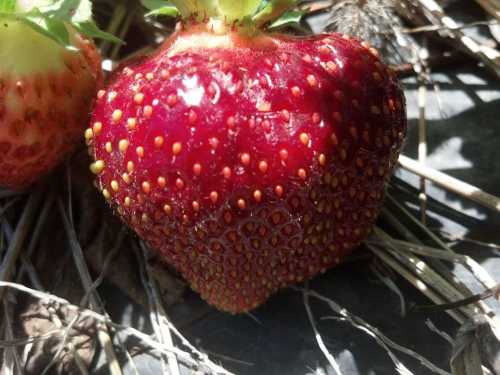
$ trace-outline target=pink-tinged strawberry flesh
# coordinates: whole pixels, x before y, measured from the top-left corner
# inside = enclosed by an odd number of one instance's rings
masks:
[[[309,278],[337,264],[369,234],[382,202],[385,185],[392,173],[406,130],[405,106],[403,94],[391,72],[380,61],[375,50],[356,40],[336,34],[299,38],[276,35],[247,38],[235,32],[217,35],[195,27],[171,37],[156,54],[118,71],[106,91],[99,92],[91,125],[86,134],[90,150],[96,160],[90,168],[98,177],[99,186],[105,197],[127,223],[160,254],[161,258],[176,267],[202,297],[220,309],[235,313],[247,311],[261,304],[278,289]]]
[[[67,156],[81,141],[81,133],[88,123],[92,102],[99,87],[102,83],[102,71],[100,65],[100,56],[93,43],[72,31],[71,38],[78,51],[69,51],[18,21],[3,21],[0,25],[0,123],[0,186],[15,189],[21,189],[30,185],[49,172]]]

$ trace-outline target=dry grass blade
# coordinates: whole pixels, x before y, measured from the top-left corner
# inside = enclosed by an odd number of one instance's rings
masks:
[[[101,323],[106,324],[121,332],[125,335],[137,339],[143,345],[160,353],[173,353],[186,364],[198,368],[202,368],[207,370],[211,373],[216,374],[233,375],[232,373],[217,365],[209,361],[203,361],[194,359],[190,354],[175,347],[160,343],[154,340],[148,335],[132,327],[124,326],[113,322],[107,317],[94,311],[75,306],[65,299],[54,295],[36,290],[16,283],[0,281],[0,289],[6,290],[11,289],[31,296],[42,301],[49,302],[60,306],[64,306],[69,311],[77,313],[82,318],[89,318],[93,320],[97,323]]]
[[[392,242],[392,238],[380,229],[375,229],[375,232],[378,238],[383,244],[382,248],[387,251],[407,268],[420,277],[424,281],[428,288],[432,288],[445,298],[450,302],[464,299],[470,296],[463,294],[452,284],[437,272],[428,264],[420,258],[409,253],[401,254]],[[460,310],[467,316],[471,318],[480,311],[481,311],[479,305],[477,308],[463,307]]]
[[[139,261],[141,278],[148,297],[150,310],[150,319],[157,339],[162,343],[172,346],[174,345],[171,333],[169,328],[169,324],[164,324],[164,322],[170,322],[163,308],[162,303],[155,280],[147,263],[147,250],[144,244],[141,241],[140,246],[142,251],[137,251],[137,257]],[[169,354],[167,357],[171,375],[180,375],[180,369],[175,355]],[[165,366],[164,361],[162,357],[162,366]],[[166,368],[163,369],[164,373],[167,373]]]
[[[30,228],[33,221],[36,217],[36,212],[40,202],[44,194],[44,191],[40,190],[31,195],[27,202],[20,220],[17,226],[12,239],[9,243],[9,245],[0,267],[0,281],[10,281],[15,273],[15,267],[27,238],[30,233]],[[0,289],[0,300],[2,300],[4,296],[3,291]]]
[[[88,292],[91,309],[104,313],[102,302],[94,289],[93,291],[93,283],[87,266],[84,257],[83,252],[80,245],[74,228],[66,213],[63,202],[60,198],[57,203],[58,204],[59,211],[63,220],[64,226],[69,239],[74,261],[83,286],[87,294]],[[107,328],[105,325],[99,326],[98,339],[105,351],[110,372],[113,375],[121,375],[122,373],[119,363],[114,352],[113,345]]]
[[[458,30],[459,25],[456,21],[445,13],[443,9],[437,1],[433,0],[414,0],[419,7],[415,8],[411,1],[406,0],[402,2],[406,6],[399,9],[399,13],[402,17],[407,18],[411,21],[422,21],[412,13],[409,9],[416,9],[422,14],[426,21],[438,26],[442,26],[441,34],[452,39],[457,41],[463,50],[472,57],[482,62],[496,77],[500,77],[500,52],[493,48],[485,46],[480,44],[470,37],[466,36],[462,31]]]
[[[18,353],[17,348],[7,348],[4,353],[5,357],[5,363],[12,363],[13,365],[7,367],[12,367],[13,374],[24,374],[22,363]],[[2,304],[3,306],[3,312],[4,312],[3,316],[5,320],[5,336],[6,340],[13,340],[12,324],[11,317],[12,312],[8,305],[5,299]],[[17,369],[17,371],[13,370]]]
[[[446,174],[426,166],[414,160],[403,155],[401,155],[399,159],[399,164],[402,168],[407,170],[429,180],[446,189],[466,198],[476,202],[486,207],[494,210],[500,213],[500,198],[497,197],[485,192],[474,186],[452,177]]]
[[[401,374],[413,374],[395,355],[391,350],[392,349],[398,351],[416,359],[424,366],[436,374],[445,375],[449,375],[449,372],[443,370],[435,365],[419,354],[408,348],[402,346],[394,342],[382,333],[376,328],[366,322],[361,318],[349,312],[349,311],[332,300],[314,291],[307,289],[294,288],[293,289],[300,291],[325,303],[337,314],[340,316],[340,320],[344,320],[348,322],[354,327],[361,330],[374,338],[379,345],[386,350],[391,359],[394,363],[397,371]],[[328,317],[324,319],[338,319],[338,317]]]
[[[319,331],[318,331],[316,322],[309,303],[309,290],[308,283],[306,283],[306,287],[303,291],[303,302],[316,340],[320,349],[334,370],[336,374],[341,375],[342,373],[339,365],[332,354],[329,351],[325,344]]]
[[[500,20],[500,2],[497,0],[475,0],[481,7],[493,17],[494,17],[498,20]]]
[[[464,255],[447,252],[442,250],[422,245],[409,242],[392,239],[388,239],[397,249],[404,252],[405,251],[424,256],[432,258],[436,258],[455,263],[460,263],[470,271],[474,275],[475,275],[479,282],[486,288],[492,289],[497,285],[496,281],[474,260],[471,257]]]
[[[372,252],[386,264],[409,282],[418,290],[421,292],[433,302],[437,304],[442,304],[447,302],[447,300],[432,289],[428,287],[426,283],[420,278],[417,272],[410,271],[396,259],[382,249],[379,248],[368,243],[366,246]],[[468,319],[461,311],[447,310],[446,312],[461,325]]]

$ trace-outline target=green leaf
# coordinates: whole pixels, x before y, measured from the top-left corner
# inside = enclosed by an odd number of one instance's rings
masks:
[[[278,19],[285,13],[293,6],[297,4],[297,0],[270,0],[264,8],[259,11],[253,18],[253,21],[258,25],[256,26],[261,26],[267,23]]]
[[[274,30],[279,29],[287,27],[293,27],[300,26],[301,21],[303,17],[308,12],[304,11],[289,11],[280,16],[280,17],[269,25],[267,29]]]
[[[115,43],[123,44],[124,42],[120,39],[113,35],[104,31],[100,30],[94,21],[90,20],[85,22],[77,23],[73,25],[75,28],[83,34],[89,37],[101,39]]]
[[[141,2],[144,7],[151,11],[145,14],[146,17],[153,16],[160,16],[160,15],[173,17],[177,17],[179,14],[179,10],[173,5],[169,2],[162,0],[142,0]]]
[[[45,20],[39,18],[37,19],[33,19],[28,17],[20,18],[20,21],[37,32],[47,37],[69,50],[76,50],[76,48],[70,44],[66,37],[67,33],[66,29],[66,36],[64,33],[60,33],[61,29],[57,26],[53,24],[52,25],[48,25]]]
[[[123,43],[120,39],[99,29],[92,19],[92,2],[89,0],[19,0],[16,2],[17,8],[16,18],[34,30],[53,40],[68,49],[75,50],[71,43],[68,30],[68,26],[72,26],[87,37],[104,39],[116,43]]]
[[[261,0],[242,0],[238,1],[230,0],[217,0],[219,13],[230,21],[243,19],[245,16],[252,15],[258,10],[261,4]]]
[[[16,7],[16,0],[0,0],[0,13],[12,13],[15,11]]]
[[[163,0],[141,0],[141,4],[147,9],[151,11],[161,8],[165,6],[168,6],[169,4],[167,1]]]

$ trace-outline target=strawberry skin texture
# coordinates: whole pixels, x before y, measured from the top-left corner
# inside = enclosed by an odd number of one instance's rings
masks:
[[[30,185],[52,170],[56,166],[81,142],[81,133],[88,123],[93,99],[103,82],[100,56],[93,42],[82,38],[77,32],[70,31],[72,43],[79,51],[69,51],[18,22],[2,22],[0,29],[0,54],[2,60],[0,70],[0,185],[14,190],[22,189]]]
[[[336,34],[297,38],[266,34],[248,39],[234,32],[218,36],[197,28],[176,33],[154,55],[126,67],[115,75],[107,90],[99,92],[91,125],[86,134],[90,152],[96,158],[90,169],[98,175],[98,184],[104,196],[126,222],[159,253],[161,259],[175,266],[206,301],[224,311],[239,313],[258,307],[279,289],[310,278],[336,265],[369,234],[382,203],[385,186],[394,168],[406,131],[405,103],[403,94],[391,72],[381,63],[375,50],[356,40]]]

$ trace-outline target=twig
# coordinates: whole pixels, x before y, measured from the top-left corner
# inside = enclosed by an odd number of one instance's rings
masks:
[[[500,20],[500,5],[497,0],[475,0],[483,9],[498,20]]]
[[[479,294],[464,299],[459,301],[455,301],[451,303],[444,304],[438,305],[434,305],[414,306],[412,310],[419,311],[439,311],[455,309],[475,303],[492,297],[496,298],[500,298],[500,285],[497,285],[493,288],[485,291]]]
[[[20,284],[9,282],[0,281],[0,289],[12,289],[29,295],[43,301],[49,301],[57,305],[64,306],[68,311],[72,311],[78,313],[80,317],[93,319],[96,323],[104,323],[129,336],[137,339],[145,345],[161,353],[172,353],[176,354],[178,358],[182,359],[185,363],[193,365],[197,367],[202,366],[207,369],[216,374],[222,374],[231,375],[233,374],[203,357],[198,361],[193,358],[190,354],[175,347],[160,343],[154,340],[148,335],[132,327],[124,326],[112,322],[109,318],[91,310],[81,308],[72,304],[68,301],[60,297],[33,289]]]
[[[426,129],[427,125],[426,118],[426,106],[427,88],[422,78],[420,81],[418,98],[419,116],[418,137],[419,135],[418,152],[418,162],[425,166],[427,155],[427,133]],[[420,195],[419,193],[421,221],[425,226],[426,222],[426,211],[427,205],[426,186],[426,182],[425,178],[421,177],[420,180]],[[422,73],[419,75],[422,76]]]
[[[331,299],[311,290],[304,289],[293,287],[296,290],[309,295],[325,303],[344,320],[348,322],[354,327],[363,331],[372,337],[385,349],[396,366],[396,370],[402,374],[411,374],[411,373],[389,348],[399,351],[419,361],[424,366],[435,373],[443,375],[450,375],[449,373],[436,366],[424,357],[410,349],[402,346],[396,343],[379,331],[379,330],[368,323],[361,318],[353,314],[346,309],[335,302]],[[327,317],[323,319],[337,319],[339,318]]]
[[[75,264],[83,286],[86,292],[91,291],[93,283],[87,266],[84,257],[83,252],[79,243],[73,226],[65,211],[64,205],[61,199],[58,199],[57,203],[70,244]],[[104,327],[98,327],[98,339],[104,349],[107,359],[107,364],[112,375],[121,375],[122,373],[119,363],[114,352],[112,341],[108,332],[106,332],[107,327],[103,326]],[[92,309],[105,314],[102,303],[96,291],[94,291],[89,293],[89,301]]]
[[[401,155],[399,159],[399,165],[403,168],[409,171],[427,179],[446,189],[471,200],[493,210],[500,213],[500,198],[497,197],[485,192],[474,186],[452,177],[444,173],[426,166],[414,160],[403,155]]]
[[[82,375],[89,375],[84,363],[80,355],[77,351],[73,344],[69,340],[70,333],[73,327],[76,323],[78,319],[78,315],[76,315],[65,329],[57,313],[53,307],[49,306],[48,309],[52,323],[62,331],[64,331],[63,335],[62,340],[57,351],[53,356],[51,360],[45,367],[41,374],[42,375],[46,375],[55,364],[64,350],[66,346],[67,346],[79,370]]]
[[[148,297],[151,312],[150,317],[151,322],[157,338],[159,342],[172,346],[174,345],[171,333],[168,324],[164,324],[164,322],[169,320],[162,306],[161,299],[158,292],[158,289],[147,263],[147,251],[144,244],[141,241],[140,245],[142,252],[137,251],[137,257],[140,264],[140,272],[142,281]],[[179,365],[175,356],[170,353],[167,357],[171,375],[180,375]],[[164,366],[164,362],[162,357],[162,366]],[[164,373],[166,373],[166,369],[164,369]]]
[[[14,233],[13,239],[10,242],[6,253],[0,268],[0,281],[10,281],[14,275],[16,263],[22,250],[27,237],[30,231],[29,229],[36,216],[35,213],[38,207],[44,192],[40,190],[31,195],[24,209],[23,213]],[[0,290],[0,301],[4,298],[3,290]]]
[[[446,341],[452,345],[453,345],[454,341],[451,336],[447,333],[437,328],[433,322],[429,319],[427,319],[425,323],[430,330],[437,334],[441,337]]]
[[[12,324],[10,314],[11,316],[11,312],[8,305],[5,299],[2,304],[3,308],[5,323],[5,335],[7,340],[13,340]],[[15,367],[13,367],[13,370],[17,368],[17,371],[14,371],[15,374],[23,374],[24,372],[21,360],[18,353],[17,348],[10,348],[12,349],[7,349],[5,355],[6,357],[10,356],[14,361]]]
[[[384,251],[373,245],[367,244],[367,248],[371,251],[385,263],[395,270],[400,275],[413,285],[418,290],[436,304],[446,303],[443,297],[438,294],[433,290],[427,287],[427,285],[418,277],[413,273],[409,271],[404,267],[395,259]],[[462,324],[466,321],[466,317],[460,312],[451,310],[446,312],[459,323]]]
[[[328,350],[324,342],[320,333],[319,332],[313,315],[311,309],[309,302],[309,296],[308,283],[306,283],[306,287],[303,291],[303,301],[310,323],[314,333],[315,338],[320,349],[334,370],[338,375],[342,375],[339,365],[333,356]]]
[[[424,14],[432,24],[446,27],[440,32],[456,41],[461,46],[465,52],[484,63],[485,65],[497,78],[500,77],[500,53],[498,50],[484,46],[478,43],[473,39],[457,29],[459,25],[451,17],[447,16],[442,7],[434,0],[415,0],[420,6]]]
[[[461,30],[478,26],[486,26],[497,25],[500,23],[497,21],[474,21],[476,22],[467,23],[462,25],[458,25],[452,28],[452,27],[436,25],[428,25],[407,29],[401,29],[400,32],[407,34],[413,34],[425,32],[432,32],[446,30],[450,30],[452,31],[457,30]]]

